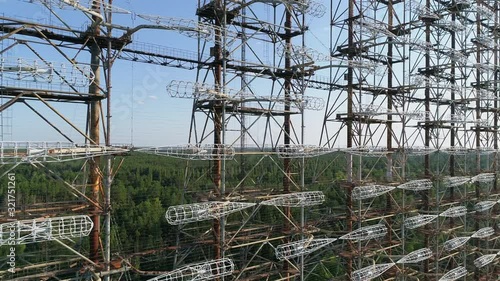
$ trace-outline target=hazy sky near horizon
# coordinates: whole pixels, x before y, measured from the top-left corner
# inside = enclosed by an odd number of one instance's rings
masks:
[[[151,64],[135,63],[119,59],[114,64],[112,76],[112,123],[111,130],[113,143],[132,143],[139,146],[148,145],[170,145],[187,143],[192,109],[192,100],[168,97],[165,86],[173,80],[196,81],[196,70],[188,70],[172,67],[164,67]],[[139,14],[191,19],[196,19],[197,1],[183,1],[181,6],[168,1],[148,0],[115,0],[112,4],[133,12],[129,14],[114,14],[113,23],[131,27],[149,23],[138,16]],[[66,140],[23,104],[16,104],[11,108],[12,120],[12,135],[5,135],[3,140],[24,141],[64,141]],[[36,1],[8,0],[0,1],[0,9],[5,17],[20,18],[45,24],[61,24],[51,12]],[[162,30],[145,30],[134,34],[133,42],[146,42],[163,46],[196,52],[198,42],[174,31]],[[328,37],[326,32],[328,29],[328,14],[320,19],[311,18],[307,20],[311,30],[306,37],[320,52],[328,52]],[[324,111],[305,111],[305,143],[318,144]],[[86,106],[79,104],[57,103],[53,105],[80,128],[85,129]],[[82,142],[80,135],[63,122],[40,102],[33,101],[29,103],[50,120],[59,126],[76,142]],[[72,9],[60,9],[56,7],[54,10],[68,25],[83,28],[88,22],[80,11]],[[31,44],[48,60],[61,63],[65,59],[51,48]],[[3,57],[35,58],[34,54],[25,47],[19,46],[5,53]],[[308,95],[321,96],[326,99],[327,92],[308,90]],[[268,57],[272,51],[262,46],[260,50]],[[77,59],[86,63],[87,54],[80,54]],[[8,46],[10,42],[2,42],[2,50]],[[264,130],[256,126],[255,131],[259,133]],[[69,55],[74,53],[73,49],[68,51]],[[255,88],[261,87],[256,83]],[[301,125],[296,123],[297,129]],[[255,138],[262,138],[257,134]]]

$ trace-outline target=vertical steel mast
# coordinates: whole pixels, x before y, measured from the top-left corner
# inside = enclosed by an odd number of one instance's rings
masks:
[[[88,127],[91,144],[98,145],[100,142],[100,130],[101,104],[99,100],[94,100],[89,103],[89,120]],[[89,87],[89,93],[92,95],[100,95],[101,59],[100,61],[101,49],[94,41],[90,47],[90,62],[91,68],[95,75],[95,79]],[[95,205],[92,214],[92,220],[94,224],[94,227],[91,233],[91,237],[90,244],[91,244],[90,255],[91,259],[96,263],[100,261],[100,236],[101,232],[100,223],[101,208]],[[101,180],[102,180],[99,171],[100,161],[100,157],[94,158],[89,167],[89,181],[92,191],[92,199],[96,202],[100,202]],[[100,14],[101,0],[94,0],[92,3],[92,10]],[[100,25],[95,24],[90,32],[91,32],[93,36],[100,36]],[[98,22],[100,19],[94,15],[93,18],[94,22]]]

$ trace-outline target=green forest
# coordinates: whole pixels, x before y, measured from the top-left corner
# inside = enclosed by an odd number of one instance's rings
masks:
[[[169,225],[164,217],[168,206],[217,200],[211,174],[211,163],[207,161],[189,161],[134,152],[127,156],[113,158],[114,176],[111,190],[112,226],[112,259],[116,268],[126,266],[134,268],[121,277],[131,280],[143,280],[153,277],[139,274],[148,271],[162,272],[172,270],[173,267],[198,261],[213,254],[213,243],[200,242],[205,238],[209,240],[212,222],[203,222],[182,226]],[[291,191],[322,190],[327,200],[320,206],[306,209],[304,213],[305,221],[314,232],[315,237],[337,237],[346,232],[346,190],[354,186],[346,181],[346,156],[341,152],[308,159],[293,159],[291,178],[293,182]],[[11,171],[16,175],[16,191],[17,219],[34,219],[37,215],[52,216],[51,208],[58,205],[86,206],[85,201],[69,189],[64,182],[70,183],[83,191],[87,191],[86,166],[84,160],[41,165],[33,164],[20,164]],[[267,196],[281,194],[283,179],[283,160],[272,156],[251,155],[244,158],[237,156],[225,164],[226,195],[234,196],[233,187],[239,187],[238,194],[250,194],[247,198],[239,197],[243,201],[257,203]],[[339,253],[347,248],[345,244],[336,244],[313,256],[313,262],[308,263],[310,274],[308,280],[324,280],[342,275],[344,270]],[[41,262],[53,261],[76,256],[56,243],[46,242],[17,246],[18,266],[22,267]],[[363,158],[353,157],[357,184],[386,183],[386,158]],[[251,210],[229,216],[226,223],[229,230],[238,228],[242,221],[250,217],[256,225],[284,225],[284,220],[277,208],[261,207],[256,215]],[[456,174],[472,174],[490,169],[492,159],[483,156],[480,169],[474,166],[475,156],[455,160]],[[449,175],[450,159],[447,155],[437,154],[431,157],[431,179],[436,180],[445,175]],[[406,180],[423,178],[424,157],[415,157],[405,163],[404,172]],[[405,194],[399,191],[392,194],[390,200],[403,201],[417,209],[422,207],[419,193]],[[395,213],[396,207],[389,204],[389,195],[369,202],[370,208],[389,213]],[[86,254],[89,246],[87,237],[70,243],[74,249]],[[417,233],[405,246],[407,251],[420,247],[422,242]],[[274,258],[273,247],[283,241],[275,240],[273,245],[262,250],[261,255],[270,260]],[[62,216],[87,213],[87,208],[72,208],[56,214]],[[355,202],[352,211],[353,218],[367,208],[366,202]],[[7,187],[5,176],[0,182],[0,200],[6,203]],[[301,210],[292,210],[292,216],[299,221]],[[8,247],[0,247],[0,256],[5,258]],[[394,183],[403,172],[395,169]],[[296,233],[291,233],[292,240],[304,237]],[[36,206],[37,212],[29,212],[28,206]],[[6,270],[6,264],[0,258],[1,270]],[[42,270],[56,270],[57,266],[48,266]],[[240,255],[241,252],[227,251],[232,255]],[[304,174],[299,173],[303,164]],[[321,267],[315,266],[319,262]]]

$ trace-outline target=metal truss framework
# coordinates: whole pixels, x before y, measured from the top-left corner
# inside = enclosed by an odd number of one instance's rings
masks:
[[[131,149],[130,145],[112,146],[110,136],[111,67],[115,51],[119,51],[130,40],[113,38],[111,34],[111,14],[127,14],[126,10],[116,7],[105,1],[91,1],[41,0],[27,2],[41,5],[41,9],[56,16],[53,22],[47,24],[4,15],[0,18],[0,40],[2,47],[0,54],[0,94],[2,98],[0,109],[2,113],[11,107],[26,106],[29,111],[57,134],[56,139],[64,140],[59,142],[26,142],[18,140],[0,143],[0,161],[6,171],[2,176],[22,165],[30,166],[43,172],[50,178],[63,185],[75,199],[69,202],[54,202],[50,208],[41,208],[36,204],[25,205],[22,212],[16,211],[11,217],[2,216],[2,240],[16,233],[15,244],[38,243],[32,249],[59,249],[58,254],[51,254],[46,257],[32,253],[19,259],[18,268],[14,276],[6,271],[1,272],[2,278],[41,279],[60,274],[64,276],[74,276],[84,271],[95,276],[98,270],[103,278],[109,281],[110,260],[110,189],[112,178],[112,158],[127,154]],[[51,166],[65,161],[78,161],[82,163],[81,174],[77,179],[69,180]],[[70,103],[87,111],[82,123],[60,110],[59,106]],[[72,17],[89,20],[87,28],[73,28],[68,23]],[[75,257],[60,256],[61,251],[70,251]],[[71,263],[86,265],[85,269],[70,266]],[[59,242],[46,247],[52,241]],[[102,102],[107,99],[108,107]],[[53,266],[53,271],[46,265]],[[55,55],[58,59],[52,60]]]
[[[345,142],[347,146],[345,158],[338,162],[346,166],[345,179],[338,194],[345,197],[344,215],[337,216],[346,220],[341,229],[349,231],[382,221],[387,227],[386,239],[379,239],[379,243],[351,243],[341,256],[345,268],[345,274],[355,280],[387,279],[456,280],[466,277],[476,281],[499,273],[498,265],[491,262],[499,248],[494,229],[498,223],[496,206],[499,196],[497,186],[498,164],[498,29],[500,10],[497,1],[441,1],[435,0],[393,1],[347,1],[331,1],[330,47],[332,56],[348,65],[330,72],[330,82],[337,86],[329,89],[320,144],[327,147],[338,147],[338,142]],[[409,251],[408,245],[419,245],[420,251]],[[386,172],[381,175],[374,172],[384,166]],[[407,260],[417,261],[418,265],[407,264]],[[391,268],[395,260],[398,268]]]
[[[219,1],[206,3],[198,9],[198,14],[212,24],[243,34],[239,46],[229,32],[216,39],[214,61],[220,61],[220,67],[213,67],[213,81],[198,81],[189,85],[190,91],[171,91],[172,96],[193,98],[196,110],[193,116],[193,131],[200,122],[196,117],[200,115],[214,123],[213,130],[204,134],[213,137],[213,143],[228,144],[243,156],[248,140],[266,157],[272,155],[262,142],[255,142],[259,134],[251,132],[261,115],[267,115],[266,128],[281,124],[278,137],[272,138],[272,129],[265,134],[283,162],[283,193],[289,193],[288,184],[293,184],[289,161],[339,151],[344,153],[346,183],[337,188],[344,188],[344,212],[331,208],[326,210],[336,212],[331,220],[344,222],[332,230],[343,233],[338,239],[346,241],[339,256],[345,266],[331,276],[345,276],[354,280],[370,280],[378,277],[393,278],[397,272],[404,277],[417,276],[429,281],[428,272],[444,280],[457,280],[473,270],[477,279],[499,271],[489,260],[496,258],[487,252],[488,247],[497,248],[496,236],[491,233],[498,200],[496,185],[498,143],[497,118],[497,73],[498,55],[497,44],[498,3],[484,1],[331,1],[331,43],[329,55],[325,55],[280,36],[278,25],[285,24],[285,32],[302,35],[301,21],[290,15],[297,25],[286,26],[286,22],[273,22],[271,31],[260,20],[244,18],[245,9]],[[329,92],[325,108],[324,124],[319,147],[306,148],[300,141],[286,138],[293,135],[288,115],[301,114],[300,109],[308,109],[293,100],[316,83],[307,82],[313,78],[311,64],[323,61],[330,64],[328,87],[316,87]],[[284,228],[287,235],[289,224],[301,230],[296,240],[284,235],[276,248],[277,258],[286,262],[271,268],[280,268],[282,279],[305,279],[304,268],[313,263],[316,244],[337,238],[305,238],[306,230],[296,224],[287,208],[290,204],[272,203],[285,218]],[[264,95],[253,87],[260,79],[255,78],[254,61],[265,59],[247,51],[256,49],[250,42],[271,35],[276,35],[273,45],[277,57],[285,60],[284,65],[258,64],[259,77],[270,77],[282,83],[271,82],[272,95]],[[212,170],[215,188],[222,197],[224,193],[224,159],[219,159]],[[374,184],[373,163],[385,164],[387,173]],[[226,242],[223,228],[213,236],[230,250],[232,237]],[[202,133],[192,133],[192,141],[196,143],[208,140]],[[247,241],[246,246],[275,241],[268,236],[260,241]],[[268,263],[263,262],[243,263],[242,271],[251,266],[255,268]],[[421,249],[410,253],[406,247],[413,242],[422,245]],[[422,172],[416,175],[410,161],[421,163]],[[301,193],[293,193],[276,197],[283,202]],[[258,271],[257,278],[268,277],[275,273]],[[232,125],[241,128],[233,135],[226,129]],[[415,234],[412,229],[422,227],[423,236]],[[267,110],[269,102],[276,104],[271,111]],[[236,274],[236,280],[250,275]],[[290,65],[292,69],[299,71],[286,74]],[[472,237],[474,246],[465,246]],[[468,251],[456,252],[463,245]],[[258,28],[246,22],[262,24]],[[438,250],[443,248],[449,253],[445,255]],[[260,204],[279,201],[275,198]],[[221,221],[213,224],[218,227],[225,223]],[[252,257],[258,257],[260,247]],[[233,69],[241,71],[236,76]]]
[[[111,96],[111,81],[99,84],[101,63],[111,72],[110,64],[115,58],[197,71],[197,81],[172,81],[166,84],[166,92],[172,97],[193,99],[190,135],[187,145],[139,149],[143,152],[189,160],[209,161],[210,191],[187,192],[188,202],[201,199],[207,202],[170,206],[166,214],[167,222],[178,226],[177,238],[187,236],[187,240],[176,239],[173,263],[176,270],[150,280],[208,280],[221,278],[235,280],[305,280],[318,272],[327,272],[328,278],[359,280],[385,279],[456,280],[468,276],[477,280],[498,273],[497,254],[489,250],[499,248],[496,231],[499,196],[497,187],[498,153],[498,29],[500,10],[497,1],[479,0],[447,1],[431,0],[413,1],[343,0],[330,2],[330,54],[321,53],[305,45],[306,16],[321,16],[326,9],[321,4],[308,1],[246,1],[202,0],[196,12],[197,20],[142,14],[136,14],[146,25],[125,28],[111,24],[111,15],[132,15],[130,11],[102,1],[35,0],[49,9],[76,9],[90,19],[89,30],[72,29],[67,26],[45,25],[1,16],[2,41],[8,38],[34,52],[35,59],[8,58],[1,60],[0,71],[7,82],[1,85],[0,94],[10,100],[0,106],[0,112],[17,103],[41,102],[51,109],[50,102],[92,103],[88,132],[73,127],[86,142],[77,146],[64,132],[60,132],[71,144],[7,144],[1,146],[1,160],[7,164],[52,162],[79,159],[93,159],[90,169],[91,196],[80,194],[95,206],[94,214],[102,214],[108,202],[99,197],[99,157],[125,153],[129,148],[111,146],[108,123],[104,147],[99,143],[99,123],[100,101]],[[57,43],[68,42],[90,51],[93,61],[87,64],[65,57],[66,63],[51,63],[40,57],[33,44],[19,38],[37,38],[64,53]],[[145,28],[179,33],[193,39],[197,52],[132,41],[131,35]],[[304,144],[303,116],[306,110],[325,110],[319,145]],[[344,167],[341,179],[326,178],[340,202],[340,208],[329,203],[331,194],[310,190],[325,171],[335,166]],[[306,183],[306,161],[313,161],[328,154],[334,159],[327,168],[319,167],[310,183]],[[269,166],[277,170],[282,177],[270,186],[261,180]],[[99,232],[92,232],[91,260],[99,262]],[[239,171],[233,176],[228,168],[233,161],[239,161]],[[201,256],[206,260],[189,266],[183,263]],[[262,45],[273,51],[271,55],[258,52]],[[93,215],[94,229],[99,229],[99,215]],[[374,174],[380,165],[385,166],[385,175]],[[317,98],[311,89],[328,94]],[[104,262],[109,270],[109,253],[105,253]],[[329,263],[332,256],[339,260],[334,267]],[[122,32],[121,37],[113,37],[111,30]],[[271,225],[266,221],[279,219],[279,224]],[[104,61],[98,61],[100,51],[104,53]],[[258,164],[247,165],[250,158]],[[410,245],[420,245],[416,252]]]

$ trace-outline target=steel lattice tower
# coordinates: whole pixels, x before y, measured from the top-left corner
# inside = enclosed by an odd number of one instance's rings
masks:
[[[496,64],[495,30],[491,28],[497,19],[498,9],[494,4],[478,1],[342,1],[332,3],[332,56],[341,57],[346,63],[343,71],[333,71],[331,82],[338,86],[331,91],[325,115],[322,143],[334,147],[340,138],[347,138],[345,197],[347,201],[345,231],[353,231],[355,221],[360,226],[381,221],[388,226],[387,240],[372,248],[368,245],[350,244],[345,256],[347,274],[355,278],[373,278],[376,272],[382,276],[400,276],[405,279],[414,276],[428,280],[455,280],[469,274],[479,279],[482,273],[497,270],[491,267],[482,268],[483,261],[472,262],[482,255],[489,257],[483,250],[494,246],[467,247],[467,251],[457,252],[458,247],[452,247],[456,241],[464,241],[475,232],[486,227],[495,227],[494,215],[481,213],[489,209],[487,201],[496,201],[496,146],[497,132],[494,128],[498,115],[488,107],[494,107],[496,89],[488,87],[497,82],[491,67]],[[374,181],[373,166],[384,162],[387,169],[384,177]],[[423,174],[415,174],[410,162],[421,161]],[[406,258],[396,262],[397,268],[392,264],[400,255]],[[414,252],[416,244],[423,252]],[[472,240],[482,246],[483,240]],[[379,268],[368,265],[380,264]],[[468,207],[476,204],[476,209]]]
[[[60,1],[40,1],[33,4],[39,4],[48,12],[58,14],[60,9],[75,9],[74,13],[88,18],[90,22],[85,30],[70,28],[65,17],[59,17],[56,23],[43,24],[24,19],[2,16],[0,29],[2,34],[1,67],[2,82],[0,92],[3,102],[1,109],[2,113],[14,106],[20,107],[25,106],[40,120],[54,130],[63,142],[38,142],[14,141],[1,143],[1,160],[5,176],[15,172],[18,165],[27,165],[41,171],[56,184],[64,186],[75,199],[67,202],[54,202],[34,203],[19,199],[19,206],[14,215],[16,226],[11,228],[12,216],[2,215],[2,245],[10,245],[13,229],[16,234],[15,245],[34,244],[27,247],[29,255],[19,256],[15,275],[3,270],[2,279],[24,280],[55,275],[68,276],[77,273],[81,268],[71,268],[70,263],[88,263],[87,275],[97,271],[103,272],[103,277],[108,276],[110,267],[110,204],[109,197],[110,193],[112,156],[122,154],[130,150],[125,147],[113,147],[110,143],[110,111],[104,107],[104,99],[109,105],[111,93],[110,79],[113,48],[126,44],[127,40],[116,40],[117,45],[112,46],[111,28],[103,29],[104,23],[111,23],[112,5],[98,1],[90,1],[89,5]],[[68,181],[50,164],[79,160],[83,165],[81,175],[73,181]],[[86,110],[86,116],[83,125],[65,114],[61,104],[75,104]],[[64,249],[75,256],[69,259],[53,251]],[[59,61],[50,61],[46,52],[58,53]],[[13,57],[10,50],[22,49],[23,57]],[[87,241],[89,248],[78,246]],[[51,116],[45,115],[46,110],[53,112]],[[54,243],[65,248],[53,247]],[[37,254],[37,249],[45,249]],[[101,217],[104,224],[101,229]],[[101,83],[102,75],[105,81]],[[89,241],[84,238],[90,236]]]
[[[301,130],[301,115],[304,110],[321,110],[321,99],[304,95],[306,80],[314,73],[313,62],[301,39],[306,31],[303,16],[311,7],[306,3],[284,2],[269,3],[258,1],[238,4],[230,1],[200,2],[197,14],[202,21],[214,27],[214,35],[210,42],[202,41],[199,45],[199,57],[209,56],[214,61],[199,70],[197,82],[185,82],[173,81],[170,85],[175,95],[187,87],[194,100],[190,142],[192,146],[199,147],[206,143],[213,149],[211,159],[211,176],[213,191],[207,199],[220,201],[247,200],[253,197],[265,199],[278,195],[286,196],[282,200],[272,201],[264,207],[258,207],[244,216],[242,226],[226,220],[224,216],[216,219],[211,226],[214,247],[213,254],[215,258],[231,257],[236,265],[235,280],[258,280],[264,278],[278,278],[288,279],[303,275],[303,268],[291,260],[269,261],[265,256],[272,247],[291,242],[291,237],[305,238],[303,208],[316,197],[309,198],[301,192],[296,199],[286,197],[300,191],[305,191],[303,183],[303,164],[300,159],[323,153],[317,148],[304,146]],[[278,169],[282,175],[281,188],[262,182],[258,171],[270,165]],[[233,152],[240,162],[237,174],[231,174],[229,161],[234,157],[227,157],[226,147],[235,147]],[[282,217],[283,225],[267,224],[261,212],[269,212]],[[246,166],[247,158],[257,160],[253,167]],[[265,44],[269,54],[259,49],[259,44]],[[292,208],[302,209],[302,219],[300,213],[292,214]],[[240,178],[239,182],[229,181],[233,177]]]
[[[158,276],[150,280],[487,280],[499,274],[497,165],[498,161],[498,41],[499,7],[497,1],[479,0],[331,0],[328,7],[312,1],[258,1],[200,0],[190,20],[137,13],[115,6],[112,1],[33,0],[52,13],[63,26],[1,16],[0,114],[12,106],[25,105],[52,128],[68,143],[0,142],[0,160],[7,173],[22,164],[32,164],[69,189],[79,200],[52,208],[50,212],[39,213],[36,206],[22,206],[30,212],[19,212],[16,223],[17,243],[43,246],[49,254],[50,242],[65,246],[77,256],[69,261],[57,256],[35,261],[43,264],[20,269],[19,280],[57,275],[70,278],[83,268],[86,273],[109,278],[112,260],[110,250],[113,155],[126,153],[129,148],[111,146],[111,104],[112,66],[116,59],[172,67],[191,73],[194,79],[164,81],[169,96],[193,100],[187,144],[137,149],[142,152],[176,158],[185,171],[180,204],[167,207],[165,218],[175,232],[175,239],[156,249],[172,267],[151,272],[134,269],[138,274]],[[134,33],[144,30],[177,33],[187,37],[194,51],[132,41]],[[325,14],[329,14],[329,53],[322,53],[307,44],[310,19]],[[81,180],[69,183],[45,163],[85,159]],[[317,144],[306,143],[307,110],[324,111]],[[57,110],[55,104],[75,103],[87,109],[83,129]],[[64,20],[72,14],[86,17],[90,22],[84,29],[72,28]],[[47,107],[66,125],[60,128],[34,106],[35,102]],[[111,18],[130,14],[140,22],[135,26],[115,25]],[[7,218],[2,216],[0,245],[5,245],[10,231]],[[47,46],[58,54],[64,66],[50,62],[44,55]],[[22,47],[30,57],[9,57],[9,50]],[[74,251],[71,239],[88,242],[88,249]],[[52,272],[37,270],[46,265],[71,268]],[[82,145],[65,130],[76,132]],[[145,249],[136,255],[149,255],[151,249]],[[127,263],[117,273],[132,269]]]

